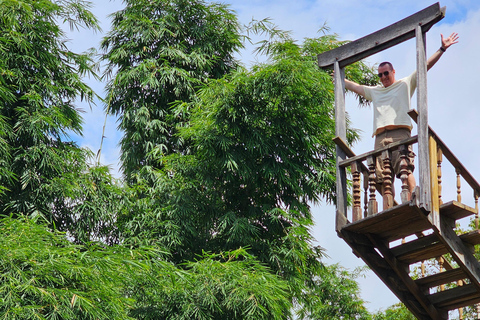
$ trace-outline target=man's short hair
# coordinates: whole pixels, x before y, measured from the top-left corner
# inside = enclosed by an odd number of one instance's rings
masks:
[[[393,66],[392,63],[391,63],[387,61],[380,63],[378,67],[382,67],[386,65],[388,65],[392,71],[393,70]]]

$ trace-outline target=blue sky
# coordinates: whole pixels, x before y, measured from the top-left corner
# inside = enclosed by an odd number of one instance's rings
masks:
[[[478,164],[480,145],[477,138],[480,134],[480,106],[478,102],[478,75],[480,71],[480,62],[478,58],[480,50],[480,0],[449,0],[440,2],[441,7],[447,6],[446,17],[431,29],[427,36],[427,56],[431,55],[440,45],[440,32],[447,36],[454,31],[460,34],[460,42],[449,49],[428,75],[429,124],[477,180],[480,179],[480,168]],[[431,5],[435,1],[413,0],[316,0],[280,0],[276,1],[226,0],[237,13],[241,23],[246,24],[253,18],[258,20],[269,17],[283,30],[291,30],[294,38],[300,41],[307,37],[315,37],[319,28],[325,23],[344,40],[354,40],[392,24]],[[327,263],[338,263],[350,269],[363,265],[362,261],[354,256],[349,248],[334,232],[335,207],[322,204],[312,208],[317,223],[312,230],[319,244],[325,248],[328,255]],[[122,1],[95,0],[92,10],[102,22],[103,34],[84,30],[70,33],[71,47],[74,51],[83,51],[90,47],[98,47],[102,37],[110,28],[107,15],[122,8]],[[373,64],[387,60],[395,66],[397,78],[405,77],[415,69],[415,42],[411,40],[368,58],[367,63]],[[386,308],[399,300],[369,271],[364,278],[359,280],[362,291],[362,298],[369,302],[367,306],[372,311]],[[100,145],[105,117],[102,103],[91,108],[85,105],[79,105],[85,111],[84,138],[76,137],[80,144],[96,152]],[[357,154],[371,150],[373,145],[371,136],[372,116],[370,109],[359,109],[352,95],[347,95],[347,111],[350,115],[354,126],[362,131],[362,140],[353,148]],[[118,142],[121,136],[114,118],[110,116],[107,120],[105,138],[101,161],[118,171]],[[444,173],[444,193],[446,197],[455,191],[453,176],[446,167]],[[250,46],[238,57],[248,66],[260,57],[253,57]],[[88,79],[89,83],[98,94],[104,95],[104,84]],[[474,198],[466,193],[463,198],[468,205]],[[416,106],[415,96],[412,100],[412,106]]]

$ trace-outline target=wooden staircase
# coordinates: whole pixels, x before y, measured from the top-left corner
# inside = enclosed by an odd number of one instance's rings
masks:
[[[474,245],[480,244],[480,229],[457,236],[453,230],[456,220],[476,214],[477,210],[455,201],[451,201],[440,206],[440,218],[445,221],[444,225],[451,231],[444,235],[445,231],[430,222],[427,212],[420,208],[415,198],[408,202],[391,208],[374,215],[346,225],[340,229],[339,234],[350,246],[355,254],[361,258],[418,319],[448,319],[448,311],[475,304],[480,302],[480,288],[477,277],[479,265],[475,259],[475,266],[466,266],[472,262],[455,248],[459,242],[470,255]],[[418,279],[412,279],[410,273],[412,266],[422,261],[438,258],[447,254],[459,259],[461,263],[454,268]],[[443,291],[437,290],[440,285],[452,284],[451,288]],[[405,238],[414,238],[410,241],[394,245],[396,241]],[[459,280],[466,284],[462,286],[456,286]],[[477,271],[476,275],[471,274],[472,269]],[[449,237],[458,238],[457,242]]]

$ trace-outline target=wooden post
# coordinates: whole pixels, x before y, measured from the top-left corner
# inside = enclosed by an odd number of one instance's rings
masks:
[[[438,192],[438,184],[437,161],[437,144],[435,139],[433,136],[429,136],[429,146],[430,166],[431,164],[430,170],[430,174],[431,180],[429,185],[431,186],[431,211],[430,216],[431,214],[432,221],[436,221],[433,223],[438,225],[440,217],[440,206]]]
[[[418,142],[419,178],[419,184],[420,190],[419,201],[420,207],[429,212],[431,209],[430,174],[429,152],[428,143],[428,119],[427,96],[427,68],[426,63],[425,36],[420,25],[418,25],[415,30],[416,38],[417,60],[417,106],[419,115],[418,116],[418,125],[417,129],[418,133]]]
[[[337,233],[347,222],[347,197],[346,174],[346,169],[339,165],[340,162],[346,159],[346,153],[338,146],[336,146],[336,178],[337,182],[336,187],[336,194],[337,198],[336,209],[336,227]],[[345,98],[345,87],[344,78],[345,76],[344,69],[340,67],[338,61],[334,62],[335,100],[335,117],[336,135],[346,141]]]

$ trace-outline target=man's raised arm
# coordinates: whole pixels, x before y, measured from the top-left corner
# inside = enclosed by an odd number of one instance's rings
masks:
[[[356,83],[352,81],[345,79],[345,88],[350,91],[352,91],[364,97],[365,95],[365,91],[363,86]]]
[[[444,39],[443,34],[441,34],[441,46],[427,61],[427,70],[428,70],[436,64],[436,63],[447,49],[452,45],[457,43],[459,38],[458,33],[453,32],[448,38]]]

